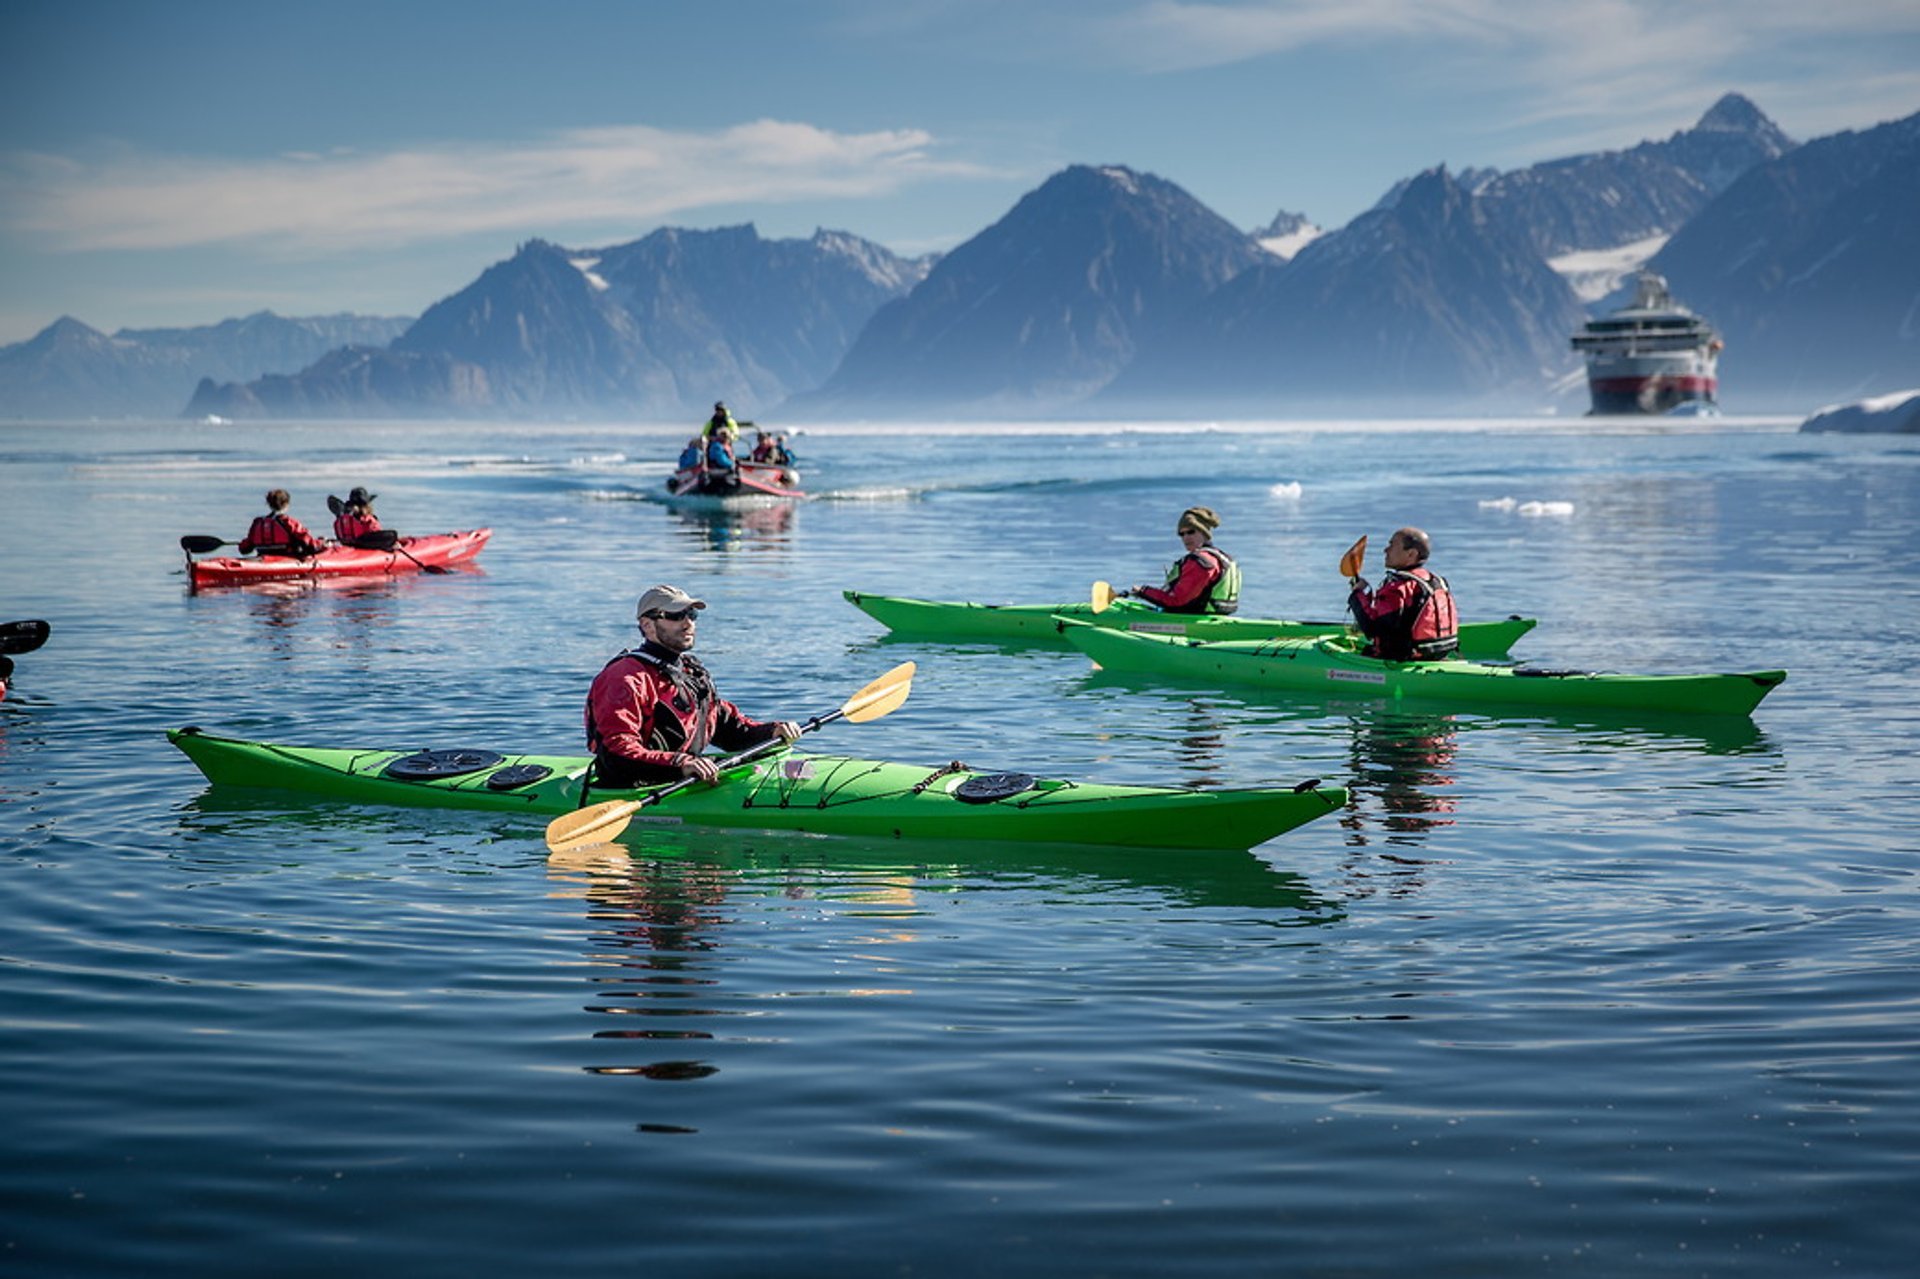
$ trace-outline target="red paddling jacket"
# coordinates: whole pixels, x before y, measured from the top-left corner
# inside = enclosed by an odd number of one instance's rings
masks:
[[[276,512],[254,518],[247,535],[239,544],[239,549],[243,554],[253,552],[286,554],[304,557],[317,553],[323,547],[298,520],[282,512]]]
[[[1357,587],[1350,595],[1349,606],[1361,631],[1369,638],[1366,654],[1390,660],[1435,660],[1456,655],[1458,647],[1458,626],[1454,600],[1445,579],[1424,567],[1409,570],[1387,569],[1380,586],[1372,591]]]
[[[688,654],[673,655],[649,641],[612,659],[594,679],[588,696],[585,715],[587,741],[595,756],[595,777],[600,786],[625,787],[679,779],[681,765],[713,744],[731,752],[778,737],[778,725],[749,719],[731,703],[718,697],[706,668]]]

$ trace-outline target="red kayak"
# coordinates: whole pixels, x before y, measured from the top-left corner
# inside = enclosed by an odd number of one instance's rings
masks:
[[[410,573],[456,565],[477,557],[491,535],[490,527],[443,534],[398,538],[392,551],[331,545],[318,554],[304,559],[280,556],[220,556],[188,561],[192,587],[295,581],[350,575],[373,576]]]

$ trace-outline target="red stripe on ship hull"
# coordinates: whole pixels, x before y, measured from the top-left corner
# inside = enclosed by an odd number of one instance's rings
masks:
[[[1717,391],[1717,379],[1708,377],[1655,375],[1657,376],[1598,378],[1590,379],[1590,388],[1596,392],[1618,395],[1634,395],[1646,388],[1703,394],[1711,398]]]

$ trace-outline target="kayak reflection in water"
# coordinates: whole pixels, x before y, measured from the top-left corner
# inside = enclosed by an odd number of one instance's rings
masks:
[[[1350,579],[1351,590],[1348,605],[1368,643],[1363,652],[1368,656],[1397,661],[1436,660],[1458,656],[1458,624],[1455,603],[1446,580],[1424,566],[1432,550],[1428,535],[1418,528],[1404,527],[1394,532],[1382,554],[1386,570],[1380,588],[1370,589],[1367,580],[1357,574]]]
[[[1222,521],[1209,507],[1195,506],[1183,511],[1175,527],[1185,554],[1168,568],[1164,586],[1139,585],[1116,594],[1141,599],[1170,614],[1231,614],[1237,611],[1241,570],[1232,557],[1212,544],[1212,534]]]
[[[759,722],[743,715],[734,704],[719,698],[710,675],[690,653],[695,643],[696,615],[706,604],[673,585],[655,585],[641,595],[635,612],[644,643],[613,658],[592,682],[586,709],[587,741],[595,756],[594,779],[600,786],[627,787],[692,777],[712,784],[719,772],[705,752],[710,744],[733,752],[777,738],[791,743],[801,734],[796,721]]]

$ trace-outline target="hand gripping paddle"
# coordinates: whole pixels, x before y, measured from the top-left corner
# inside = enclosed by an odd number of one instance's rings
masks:
[[[658,789],[637,800],[606,801],[553,819],[546,829],[546,844],[552,852],[564,852],[615,839],[627,826],[634,813],[698,782],[691,776]],[[910,692],[915,663],[908,662],[894,668],[854,694],[838,709],[803,722],[799,731],[804,734],[841,719],[860,724],[887,715],[904,703]],[[787,745],[777,738],[716,761],[723,783],[728,771]]]

